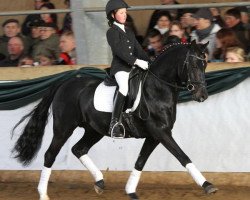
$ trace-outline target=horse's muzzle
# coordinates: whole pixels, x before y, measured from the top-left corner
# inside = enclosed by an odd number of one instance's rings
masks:
[[[208,93],[206,87],[202,87],[197,90],[198,91],[193,92],[193,100],[197,101],[198,102],[204,102],[208,97]]]

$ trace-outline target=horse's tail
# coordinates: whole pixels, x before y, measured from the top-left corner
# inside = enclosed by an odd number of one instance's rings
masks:
[[[44,133],[45,128],[47,123],[49,114],[50,114],[49,109],[52,102],[55,94],[58,88],[61,84],[56,84],[55,86],[50,89],[42,99],[40,102],[31,112],[24,116],[22,118],[15,126],[12,131],[12,135],[13,137],[14,131],[25,119],[29,118],[29,120],[24,128],[22,133],[16,142],[14,148],[12,149],[12,153],[14,153],[14,157],[25,166],[29,165],[37,154],[41,146],[42,140]]]

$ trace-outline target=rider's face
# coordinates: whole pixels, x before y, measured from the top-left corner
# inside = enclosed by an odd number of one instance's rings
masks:
[[[124,24],[126,22],[127,16],[127,9],[125,8],[121,8],[120,10],[119,8],[113,17],[121,24]]]

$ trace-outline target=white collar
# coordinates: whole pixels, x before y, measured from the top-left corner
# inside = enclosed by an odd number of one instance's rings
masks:
[[[124,24],[121,24],[115,21],[114,22],[113,24],[117,26],[125,32],[126,32],[125,29],[125,28]]]
[[[158,30],[159,30],[162,35],[166,33],[169,29],[170,28],[160,28],[158,27],[160,26],[156,25],[153,27]]]

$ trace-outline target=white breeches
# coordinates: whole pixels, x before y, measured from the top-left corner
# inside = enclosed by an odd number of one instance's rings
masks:
[[[129,76],[129,72],[121,71],[120,71],[115,74],[115,78],[118,84],[119,88],[119,92],[125,96],[127,96],[128,92],[128,86]]]

